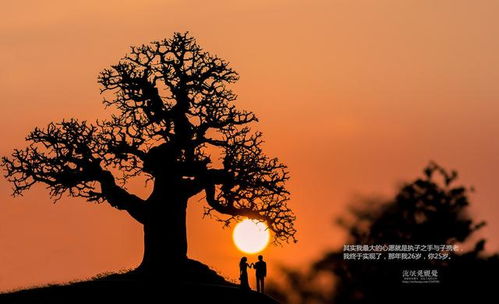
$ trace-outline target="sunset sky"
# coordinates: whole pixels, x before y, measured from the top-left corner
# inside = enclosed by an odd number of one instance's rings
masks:
[[[258,127],[265,135],[267,153],[278,157],[289,166],[292,178],[289,183],[292,199],[289,204],[297,215],[298,243],[268,248],[263,252],[269,265],[304,265],[328,249],[344,244],[343,233],[332,221],[346,212],[345,206],[359,197],[375,195],[393,195],[399,183],[417,177],[430,159],[460,172],[462,183],[475,186],[471,210],[472,216],[489,224],[479,233],[488,240],[488,251],[499,251],[499,178],[499,17],[499,1],[493,0],[231,0],[221,1],[141,0],[31,1],[3,1],[0,14],[0,97],[2,118],[0,122],[0,155],[8,155],[13,148],[24,146],[24,137],[32,128],[71,117],[92,121],[107,117],[98,88],[97,75],[103,68],[116,63],[128,50],[129,46],[170,37],[174,31],[190,32],[204,49],[229,61],[242,78],[233,88],[239,97],[238,107],[256,112],[260,120]],[[84,279],[100,273],[136,267],[142,258],[142,228],[126,214],[105,205],[90,204],[81,199],[64,198],[54,205],[43,186],[37,186],[20,198],[11,198],[10,183],[0,178],[0,291],[48,283]],[[202,219],[203,201],[190,200],[188,212],[189,257],[202,261],[232,280],[236,280],[241,254],[232,243],[231,230],[210,219]],[[135,185],[132,190],[142,196],[148,191]]]

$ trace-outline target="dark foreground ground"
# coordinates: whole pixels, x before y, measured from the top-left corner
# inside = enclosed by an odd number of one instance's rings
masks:
[[[66,285],[58,285],[22,290],[9,293],[0,294],[0,304],[20,303],[60,304],[77,303],[183,303],[248,303],[277,304],[278,302],[267,296],[253,291],[243,291],[238,286],[227,281],[203,264],[190,260],[188,269],[175,278],[167,275],[163,276],[147,276],[135,271],[122,274],[115,274],[89,281],[85,281]]]

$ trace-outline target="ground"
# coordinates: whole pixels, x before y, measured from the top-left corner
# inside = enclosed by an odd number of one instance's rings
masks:
[[[170,274],[166,273],[159,275],[145,275],[138,271],[132,271],[122,274],[114,274],[92,280],[63,285],[55,285],[44,287],[21,290],[8,293],[0,294],[0,303],[4,304],[11,303],[19,304],[28,303],[44,304],[91,303],[188,303],[248,303],[277,304],[277,302],[268,296],[251,291],[243,291],[236,285],[227,281],[205,265],[193,260],[189,260],[188,266],[182,273],[174,278]]]

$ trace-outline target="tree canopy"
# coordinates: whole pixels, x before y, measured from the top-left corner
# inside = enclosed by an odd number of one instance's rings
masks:
[[[338,224],[347,231],[346,244],[361,245],[458,245],[462,251],[452,251],[440,250],[436,253],[447,255],[445,259],[389,260],[356,260],[344,259],[343,247],[329,251],[314,262],[306,272],[284,269],[288,288],[275,291],[287,303],[421,303],[425,301],[445,301],[463,303],[465,299],[471,303],[477,302],[481,298],[491,297],[495,291],[493,284],[499,265],[499,254],[487,255],[484,250],[485,239],[473,239],[474,233],[486,224],[482,221],[475,221],[469,212],[470,194],[473,188],[457,184],[458,175],[456,171],[450,171],[433,162],[424,168],[422,176],[403,184],[393,198],[384,200],[369,198],[350,206],[348,216],[339,219]],[[426,284],[402,284],[401,279],[404,270],[434,270],[438,272],[438,283]],[[328,282],[326,286],[319,283]]]
[[[105,97],[104,104],[112,114],[109,119],[92,123],[73,119],[50,123],[46,128],[36,128],[27,135],[27,147],[15,150],[10,157],[3,157],[2,162],[7,178],[13,185],[13,195],[20,195],[38,182],[47,185],[51,197],[58,201],[64,193],[74,197],[82,197],[92,202],[107,202],[114,207],[128,211],[133,218],[143,223],[149,198],[143,199],[129,192],[124,185],[130,178],[143,176],[152,181],[154,186],[151,196],[161,190],[166,195],[181,195],[187,198],[204,191],[207,204],[206,214],[219,214],[218,218],[226,224],[242,216],[264,221],[273,232],[276,242],[294,240],[296,230],[293,225],[295,217],[287,205],[289,194],[285,184],[289,177],[287,167],[276,158],[265,155],[262,149],[262,133],[252,131],[251,126],[257,119],[254,113],[236,108],[236,94],[228,87],[240,78],[226,61],[203,50],[188,33],[175,33],[172,38],[134,47],[117,63],[99,73],[98,82]]]

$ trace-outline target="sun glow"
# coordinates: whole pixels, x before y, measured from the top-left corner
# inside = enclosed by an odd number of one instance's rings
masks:
[[[261,251],[266,248],[270,239],[270,233],[268,228],[265,223],[256,221],[255,220],[245,219],[237,224],[234,229],[233,234],[233,239],[235,244],[237,248],[243,252],[251,254],[257,253]]]

